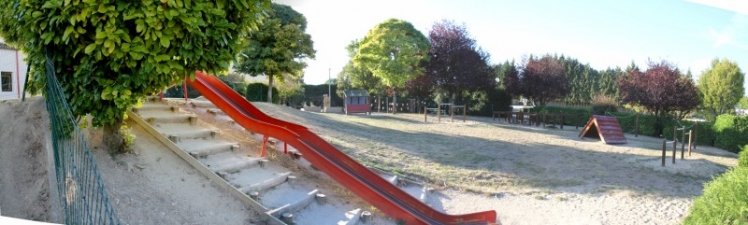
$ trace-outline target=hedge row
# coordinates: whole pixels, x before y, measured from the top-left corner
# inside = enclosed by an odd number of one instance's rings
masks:
[[[739,166],[733,168],[705,185],[704,191],[703,195],[695,199],[689,214],[682,223],[687,225],[720,224],[748,224],[748,196],[745,191],[748,190],[748,167]]]
[[[717,117],[712,129],[719,135],[715,136],[714,146],[723,149],[736,153],[740,152],[742,147],[748,144],[748,117],[743,117],[732,115],[721,115]]]

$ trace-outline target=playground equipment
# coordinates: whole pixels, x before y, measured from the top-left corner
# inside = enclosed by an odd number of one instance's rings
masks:
[[[678,143],[677,135],[680,130],[680,132],[682,137],[680,141],[681,143],[681,161],[685,158],[686,135],[688,135],[688,155],[691,156],[692,150],[695,146],[694,138],[696,133],[695,130],[689,130],[686,133],[686,127],[682,125],[679,129],[676,125],[673,130],[673,141],[663,140],[662,151],[662,159],[661,166],[665,167],[666,149],[666,145],[671,143],[673,144],[672,153],[672,163],[674,164],[676,163],[677,141]]]
[[[187,82],[228,115],[237,123],[249,130],[277,139],[294,147],[301,153],[304,159],[354,193],[397,221],[401,221],[407,224],[485,224],[496,223],[496,211],[488,211],[459,215],[449,215],[434,209],[399,188],[366,167],[360,164],[303,126],[273,118],[258,109],[216,78],[201,72],[196,72],[195,79]]]
[[[455,108],[461,108],[463,113],[462,115],[463,121],[464,123],[466,120],[466,105],[455,105],[452,103],[439,103],[438,105],[437,103],[437,108],[430,108],[424,107],[424,122],[427,122],[428,115],[429,111],[435,111],[439,123],[441,119],[442,107],[443,106],[449,106],[450,114],[450,118],[451,122],[454,122],[454,114]]]
[[[592,116],[582,131],[579,135],[580,138],[585,137],[597,137],[602,141],[607,144],[622,144],[627,142],[619,123],[616,117],[608,116],[592,115]]]

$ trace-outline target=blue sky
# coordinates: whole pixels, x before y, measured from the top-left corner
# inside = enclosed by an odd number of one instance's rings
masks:
[[[597,0],[551,1],[533,0],[521,1],[465,0],[460,1],[438,0],[419,0],[399,1],[395,0],[361,1],[331,0],[319,1],[281,0],[277,3],[286,4],[305,15],[308,21],[307,31],[312,37],[317,54],[315,60],[309,60],[304,79],[307,84],[322,84],[328,79],[328,68],[334,79],[348,60],[345,47],[351,40],[363,38],[369,29],[389,18],[397,18],[410,22],[426,36],[434,22],[445,19],[466,25],[470,34],[481,48],[491,54],[491,64],[513,59],[517,61],[530,54],[558,53],[570,56],[597,69],[620,66],[624,67],[633,61],[643,69],[648,61],[666,60],[675,64],[683,71],[690,69],[697,76],[710,65],[711,60],[717,57],[736,61],[744,73],[748,70],[748,0],[722,0],[698,2],[666,0],[601,1]]]

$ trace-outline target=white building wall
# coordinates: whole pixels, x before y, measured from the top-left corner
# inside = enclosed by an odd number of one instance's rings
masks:
[[[19,99],[23,92],[24,84],[27,74],[27,66],[25,62],[25,56],[21,52],[14,50],[0,49],[0,72],[11,72],[11,76],[12,86],[10,92],[5,92],[0,89],[0,99]]]

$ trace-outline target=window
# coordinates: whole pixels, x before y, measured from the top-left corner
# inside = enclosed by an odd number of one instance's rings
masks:
[[[11,92],[12,90],[12,73],[10,72],[0,72],[0,91],[5,92]]]

